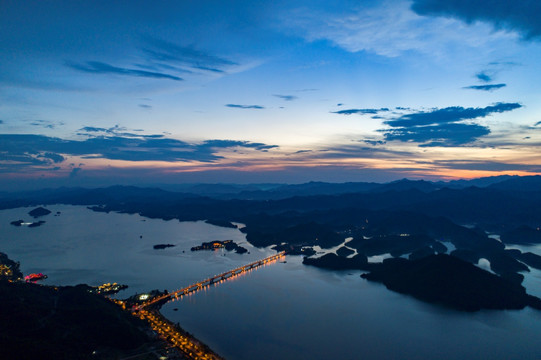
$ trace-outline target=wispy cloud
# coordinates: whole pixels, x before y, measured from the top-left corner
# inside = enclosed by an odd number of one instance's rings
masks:
[[[285,101],[292,101],[298,99],[298,97],[293,95],[286,95],[274,94],[273,96],[281,99]]]
[[[145,38],[145,45],[142,49],[146,56],[148,62],[154,66],[161,68],[180,68],[184,70],[200,70],[209,72],[220,73],[225,72],[227,68],[238,64],[231,60],[197,49],[192,46],[183,46],[151,37]]]
[[[115,136],[122,137],[153,138],[163,138],[165,135],[155,134],[136,134],[129,132],[127,128],[117,125],[109,128],[103,128],[88,126],[86,126],[78,130],[77,135],[80,135],[90,137],[95,137],[100,136],[104,137]],[[132,131],[141,132],[141,129],[131,130]]]
[[[534,165],[515,163],[508,163],[493,161],[486,161],[464,160],[438,160],[434,161],[434,165],[441,166],[450,169],[462,170],[491,171],[520,171],[537,172],[541,172],[541,165]]]
[[[177,76],[161,72],[155,72],[149,71],[130,68],[126,68],[114,66],[106,63],[95,61],[89,61],[84,64],[72,63],[66,63],[67,66],[73,69],[84,72],[98,74],[109,74],[125,76],[130,76],[147,78],[162,79],[166,79],[178,81],[182,81],[183,79]]]
[[[151,37],[144,37],[142,40],[144,44],[136,50],[140,53],[140,61],[127,65],[115,65],[108,62],[96,61],[76,62],[72,61],[68,61],[64,64],[70,68],[81,72],[110,75],[137,77],[155,79],[161,79],[179,81],[185,80],[184,75],[205,74],[224,74],[228,69],[239,65],[235,62],[218,56],[196,48],[193,46],[183,46]]]
[[[491,92],[497,90],[506,86],[507,85],[502,83],[500,84],[495,84],[479,85],[475,85],[464,87],[464,89],[478,90],[483,91],[487,91]]]
[[[309,41],[326,40],[350,52],[356,52],[365,51],[388,57],[397,57],[411,50],[430,55],[439,56],[448,55],[448,48],[456,48],[457,45],[472,48],[479,48],[492,41],[503,37],[515,38],[511,35],[491,31],[490,27],[485,25],[465,27],[460,20],[435,18],[421,15],[411,10],[409,1],[379,1],[377,2],[359,2],[357,7],[353,9],[345,9],[340,13],[326,13],[304,8],[289,12],[283,22],[284,26],[298,32]]]
[[[367,139],[362,141],[365,143],[374,146],[380,145],[384,145],[386,142],[382,140],[373,140]]]
[[[412,9],[417,13],[421,15],[426,15],[450,17],[456,18],[469,23],[480,21],[491,23],[497,29],[504,29],[514,31],[522,35],[525,40],[539,39],[541,36],[541,22],[538,15],[541,14],[541,2],[535,0],[531,1],[504,1],[482,0],[469,1],[457,0],[448,0],[444,1],[436,0],[413,0]]]
[[[260,105],[250,105],[232,104],[227,104],[224,106],[232,108],[245,109],[265,109],[265,107]]]
[[[343,115],[350,115],[354,114],[363,115],[376,115],[382,112],[386,112],[391,111],[387,108],[374,109],[372,108],[367,108],[365,109],[348,109],[331,112],[332,113]],[[337,105],[341,107],[342,104]]]
[[[37,120],[30,120],[29,125],[36,127],[41,127],[47,129],[56,129],[57,127],[65,125],[63,122],[57,122],[46,120],[39,119]]]

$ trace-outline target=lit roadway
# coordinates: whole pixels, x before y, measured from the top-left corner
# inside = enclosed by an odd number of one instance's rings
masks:
[[[207,347],[198,342],[197,340],[192,337],[187,336],[180,332],[175,326],[165,319],[158,312],[150,312],[146,310],[140,310],[137,315],[142,319],[147,321],[151,325],[152,329],[158,333],[175,347],[182,351],[187,358],[198,360],[222,360],[224,359],[214,353]]]
[[[145,320],[151,325],[152,329],[181,351],[187,358],[197,360],[223,360],[221,357],[214,353],[209,348],[198,341],[194,338],[183,333],[157,311],[149,311],[144,308],[159,302],[175,300],[211,285],[220,283],[227,280],[232,279],[248,271],[273,262],[285,256],[285,252],[281,252],[277,254],[251,263],[223,273],[204,280],[197,283],[170,293],[153,298],[133,308],[134,314]]]
[[[173,298],[178,299],[185,295],[209,286],[212,284],[218,283],[236,276],[250,270],[275,261],[280,258],[285,256],[285,250],[279,253],[274,255],[251,263],[234,269],[212,277],[170,293],[155,297],[143,303],[135,308],[137,310],[141,309],[164,300],[172,300]]]

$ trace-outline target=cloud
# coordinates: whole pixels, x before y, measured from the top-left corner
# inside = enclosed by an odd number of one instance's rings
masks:
[[[532,40],[541,37],[541,22],[539,16],[541,13],[541,2],[534,0],[511,1],[503,0],[496,1],[492,0],[474,0],[470,1],[458,0],[448,0],[444,1],[436,0],[414,0],[412,6],[413,11],[420,15],[440,16],[458,19],[470,24],[479,21],[487,22],[493,25],[498,30],[503,29],[517,32],[526,40]]]
[[[309,159],[318,161],[323,160],[330,160],[337,159],[341,160],[350,159],[377,159],[382,160],[405,159],[412,159],[416,156],[415,152],[401,150],[397,150],[392,148],[369,146],[362,144],[363,140],[352,144],[345,144],[337,145],[317,150],[296,152],[298,153],[300,162]]]
[[[262,109],[266,108],[264,106],[256,105],[249,105],[231,104],[226,104],[225,107],[244,109]]]
[[[298,99],[298,97],[293,95],[285,95],[275,94],[272,96],[274,96],[281,99],[285,101],[292,101]]]
[[[207,72],[224,73],[227,68],[238,64],[228,59],[217,56],[190,46],[182,46],[166,41],[150,37],[145,37],[146,45],[141,49],[145,53],[150,64],[159,68],[174,68],[179,67],[185,71],[196,70],[202,70]]]
[[[140,108],[147,109],[152,109],[152,106],[147,104],[140,104],[138,105]]]
[[[506,86],[507,85],[502,83],[500,84],[495,84],[479,85],[475,85],[464,87],[462,88],[465,89],[478,90],[483,91],[487,91],[491,92],[498,89],[502,88]]]
[[[520,171],[537,172],[541,172],[541,165],[518,164],[516,163],[507,163],[491,161],[480,161],[458,160],[439,160],[435,161],[433,165],[442,166],[449,169],[462,170],[492,171]]]
[[[178,74],[187,74],[188,80],[196,76],[208,76],[212,78],[226,74],[232,71],[246,70],[246,65],[242,66],[238,63],[227,58],[216,55],[204,50],[199,49],[192,45],[186,46],[163,40],[150,36],[142,36],[142,44],[138,49],[143,59],[135,66],[139,69],[142,69],[147,72],[170,75],[181,79]]]
[[[476,74],[477,79],[483,82],[487,83],[492,81],[494,76],[493,74],[489,74],[485,71],[483,71]]]
[[[256,150],[263,151],[279,147],[276,145],[269,145],[261,143],[253,143],[248,141],[226,140],[208,140],[197,146],[200,149],[207,148],[211,149],[230,148],[237,147],[252,148]]]
[[[514,110],[523,106],[516,103],[498,103],[482,108],[466,108],[458,106],[439,109],[434,109],[430,111],[420,111],[408,114],[404,114],[397,117],[384,121],[384,124],[390,126],[392,129],[383,129],[378,131],[384,133],[384,139],[388,141],[395,140],[405,142],[411,142],[420,143],[422,147],[439,146],[445,147],[452,146],[460,146],[471,143],[481,137],[490,134],[490,129],[486,126],[480,125],[472,122],[472,120],[485,117],[495,113],[500,113]]]
[[[36,156],[39,158],[42,158],[51,160],[54,163],[60,163],[64,161],[65,159],[63,156],[55,153],[51,153],[47,152],[46,153],[42,153]]]
[[[120,137],[129,137],[152,138],[163,138],[165,135],[153,134],[148,135],[144,134],[136,134],[128,132],[128,129],[124,127],[120,127],[118,124],[114,126],[109,128],[103,128],[88,126],[79,129],[77,135],[87,136],[91,137],[102,136],[110,136],[112,135]],[[140,132],[144,130],[138,129],[133,130],[134,131]]]
[[[470,49],[483,47],[495,40],[499,40],[503,37],[514,39],[513,34],[495,33],[489,26],[482,24],[478,26],[464,26],[460,20],[423,16],[411,10],[410,1],[399,1],[385,0],[383,1],[357,1],[355,8],[345,9],[340,12],[332,12],[318,11],[311,8],[300,8],[285,15],[282,22],[284,27],[292,30],[309,41],[316,41],[323,40],[350,52],[358,52],[365,51],[387,57],[398,57],[410,51],[414,51],[433,56],[448,57],[451,49],[459,47],[465,47]]]
[[[65,124],[62,122],[56,122],[45,120],[33,120],[29,123],[31,126],[42,127],[48,129],[54,129],[58,126],[62,126]]]
[[[470,143],[482,136],[488,135],[490,131],[488,127],[476,124],[454,123],[431,126],[422,126],[407,128],[399,128],[385,131],[384,138],[389,141],[396,140],[407,142],[412,142],[423,143],[419,146],[428,147],[442,146],[440,147],[458,146]]]
[[[177,76],[165,73],[134,69],[117,67],[106,63],[95,61],[89,61],[84,64],[70,63],[66,63],[66,66],[76,70],[89,73],[100,74],[111,74],[116,75],[138,77],[160,79],[166,79],[178,81],[182,81],[183,79]]]
[[[105,128],[102,128],[86,126],[86,127],[81,128],[80,131],[89,132],[106,132],[109,130]]]
[[[228,149],[242,148],[265,152],[278,146],[246,141],[228,140],[209,140],[196,144],[188,143],[180,140],[149,135],[145,136],[138,135],[124,136],[115,135],[90,137],[84,140],[69,140],[41,135],[28,135],[0,134],[0,156],[4,161],[4,167],[23,166],[46,166],[63,162],[66,157],[76,156],[88,159],[97,159],[120,160],[137,162],[142,161],[187,162],[194,161],[211,163],[223,158],[218,152]],[[91,131],[100,131],[103,129],[89,127]]]
[[[380,140],[363,140],[364,143],[374,146],[381,145],[383,145],[387,142]]]
[[[382,112],[387,112],[390,110],[387,108],[382,108],[378,109],[349,109],[341,110],[333,112],[332,113],[343,115],[350,115],[354,114],[365,115],[375,115]]]
[[[496,103],[496,104],[482,108],[466,108],[458,106],[432,110],[428,112],[421,111],[409,114],[402,115],[397,118],[383,122],[387,125],[394,127],[413,127],[449,123],[485,117],[495,113],[502,113],[523,107],[518,103]]]

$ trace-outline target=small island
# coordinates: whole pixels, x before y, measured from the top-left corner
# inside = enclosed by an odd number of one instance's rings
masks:
[[[165,249],[171,247],[175,247],[175,245],[171,244],[157,244],[152,247],[157,250],[158,249]]]
[[[33,217],[36,218],[47,215],[51,213],[51,211],[42,207],[38,207],[30,211],[28,214]]]
[[[223,241],[216,240],[209,242],[204,242],[200,245],[191,248],[191,251],[210,250],[214,250],[224,248],[228,251],[233,251],[240,254],[247,253],[248,251],[247,249],[237,244],[232,240],[225,240]]]
[[[373,268],[374,264],[368,263],[367,258],[365,255],[358,254],[350,258],[345,258],[333,253],[329,253],[317,258],[311,257],[304,257],[303,264],[333,270],[368,270]]]
[[[311,246],[293,245],[287,243],[283,243],[285,244],[276,245],[270,248],[278,252],[285,251],[286,251],[287,255],[300,255],[308,257],[316,254],[316,252]]]
[[[90,291],[88,292],[92,292],[97,294],[106,295],[112,295],[117,293],[120,291],[128,288],[128,285],[120,284],[116,283],[105,283],[101,285],[97,286],[92,286]]]
[[[31,228],[36,227],[38,227],[45,223],[46,222],[42,220],[35,222],[28,223],[24,222],[25,221],[21,219],[19,220],[18,220],[10,222],[11,225],[18,227],[25,225]]]

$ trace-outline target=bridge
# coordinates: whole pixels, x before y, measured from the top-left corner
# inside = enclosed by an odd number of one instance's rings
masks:
[[[148,322],[152,329],[173,346],[182,352],[185,358],[193,360],[224,360],[205,345],[166,319],[155,309],[146,310],[145,308],[158,303],[179,299],[183,296],[187,295],[207,287],[236,277],[251,270],[273,262],[285,256],[285,250],[277,254],[248,264],[206,279],[194,284],[180,289],[170,293],[155,297],[139,305],[132,308],[132,314]],[[113,300],[114,301],[125,309],[125,305],[123,301]]]
[[[211,285],[217,283],[230,279],[248,271],[275,261],[285,256],[285,251],[284,251],[268,257],[228,271],[180,289],[170,293],[155,297],[141,304],[134,307],[134,310],[140,310],[157,303],[162,302],[179,299],[184,296],[202,289]]]

